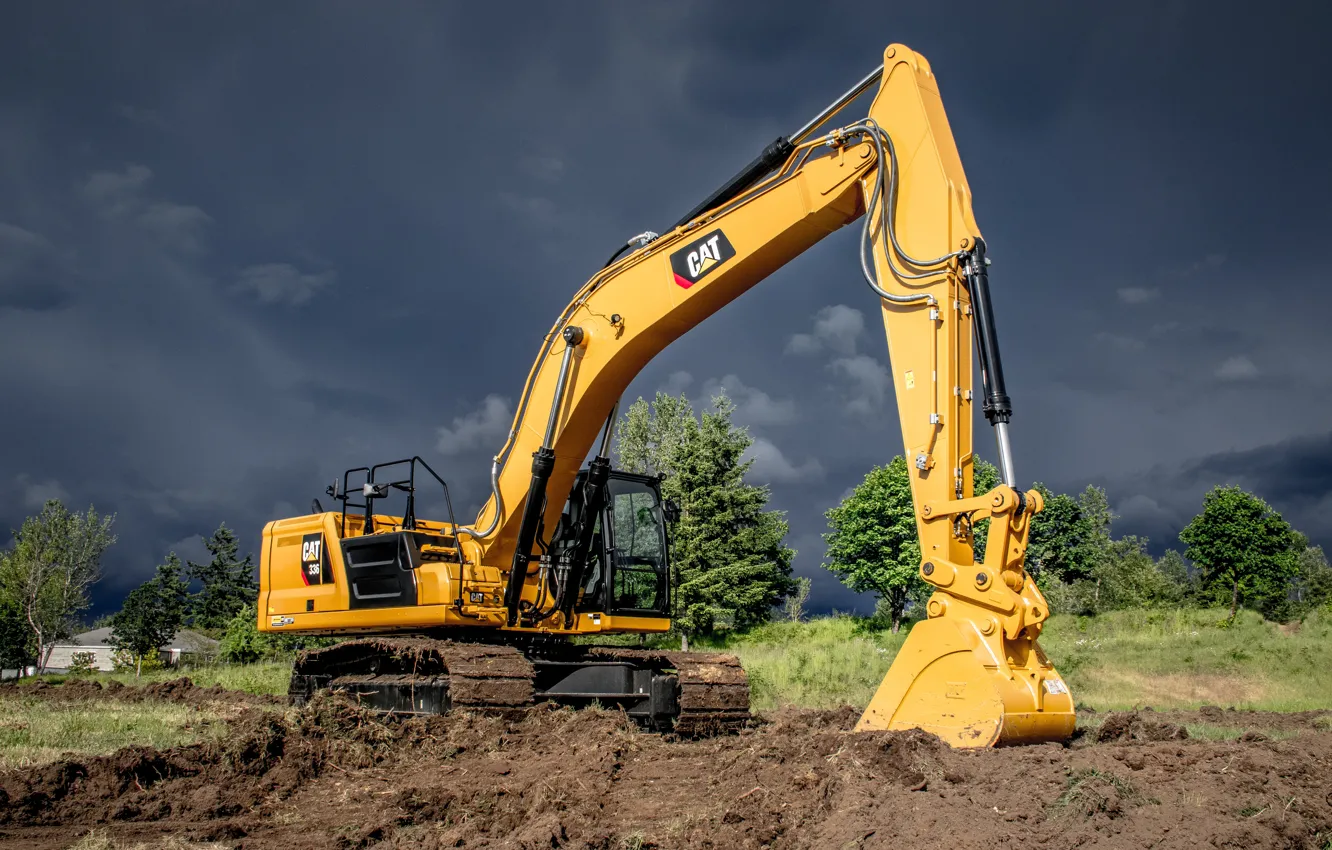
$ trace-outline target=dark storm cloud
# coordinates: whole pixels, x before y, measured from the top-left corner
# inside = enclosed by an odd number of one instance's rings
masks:
[[[133,5],[87,6],[75,17],[42,3],[16,5],[0,35],[0,389],[7,407],[0,453],[0,518],[16,526],[43,492],[118,513],[121,533],[99,604],[107,607],[166,554],[227,521],[253,549],[265,520],[304,508],[342,468],[420,453],[451,480],[460,514],[481,503],[489,462],[540,341],[572,292],[632,233],[666,227],[778,135],[792,131],[902,41],[926,54],[936,72],[995,263],[992,278],[1010,388],[1020,477],[1079,487],[1091,480],[1126,482],[1120,502],[1163,527],[1180,520],[1204,475],[1189,464],[1327,432],[1332,420],[1323,318],[1332,306],[1324,270],[1309,259],[1332,223],[1325,150],[1332,59],[1318,40],[1327,16],[1309,10],[1173,3],[1090,10],[1057,2],[1013,9],[966,3],[833,12],[804,5],[679,3],[661,7],[438,4]],[[823,512],[902,445],[874,300],[860,279],[852,231],[832,235],[659,355],[630,387],[629,399],[668,386],[701,402],[718,387],[733,395],[755,439],[755,468],[790,521],[798,571],[814,576],[816,606],[866,606],[819,569]],[[859,310],[863,330],[819,331]]]
[[[0,223],[0,309],[39,311],[56,310],[68,303],[71,296],[63,284],[64,273],[51,245],[40,235],[16,226]]]
[[[1238,485],[1262,498],[1298,530],[1307,535],[1315,545],[1332,548],[1332,432],[1294,438],[1252,448],[1217,453],[1174,464],[1163,464],[1130,476],[1107,475],[1094,482],[1105,487],[1118,517],[1116,532],[1150,537],[1150,548],[1158,553],[1168,548],[1183,549],[1177,533],[1201,510],[1204,494],[1214,487]]]

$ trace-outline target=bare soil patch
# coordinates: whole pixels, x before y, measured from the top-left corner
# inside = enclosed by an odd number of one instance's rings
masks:
[[[540,707],[510,719],[465,714],[384,720],[324,695],[300,710],[247,702],[224,739],[162,750],[130,747],[107,757],[67,760],[33,768],[0,771],[0,844],[8,848],[65,848],[97,829],[116,848],[171,839],[240,848],[597,848],[866,848],[1171,847],[1325,848],[1332,837],[1332,736],[1319,713],[1212,712],[1111,714],[1069,743],[959,752],[920,732],[851,733],[858,711],[780,711],[759,718],[755,728],[722,737],[686,741],[638,730],[618,712]],[[1191,739],[1182,727],[1196,720],[1216,724],[1232,719],[1254,736],[1226,742]],[[122,698],[118,693],[76,695],[59,687],[50,698]],[[183,686],[149,698],[194,699]],[[1289,733],[1283,740],[1267,739],[1263,730]]]

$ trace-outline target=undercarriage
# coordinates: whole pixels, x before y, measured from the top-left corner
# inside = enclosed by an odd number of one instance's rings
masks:
[[[423,637],[401,638],[380,637],[351,640],[328,648],[302,651],[295,661],[288,694],[292,704],[303,705],[321,688],[342,693],[373,710],[398,714],[441,714],[455,710],[514,715],[545,701],[578,707],[595,704],[620,708],[645,729],[691,736],[718,734],[737,730],[749,722],[749,684],[737,657],[719,653],[677,652],[565,643],[495,644]]]

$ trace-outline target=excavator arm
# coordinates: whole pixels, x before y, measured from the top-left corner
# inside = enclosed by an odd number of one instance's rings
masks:
[[[832,232],[859,220],[864,274],[881,305],[921,546],[921,578],[934,588],[924,621],[917,623],[857,728],[925,728],[957,746],[1063,739],[1072,733],[1075,716],[1069,691],[1036,642],[1049,609],[1023,565],[1030,520],[1043,506],[1038,492],[1017,490],[1007,429],[1011,414],[991,309],[984,241],[973,217],[970,190],[928,61],[902,44],[887,47],[883,66],[790,140],[782,139],[666,235],[645,234],[583,286],[546,335],[523,389],[510,433],[492,468],[493,492],[473,525],[457,530],[466,563],[507,564],[505,603],[512,628],[522,602],[544,598],[541,573],[528,568],[541,535],[555,528],[583,461],[602,437],[591,469],[606,469],[610,432],[621,395],[643,366],[679,337]],[[989,493],[973,495],[973,409],[977,401],[996,434],[1002,483]],[[814,136],[828,118],[876,80],[881,84],[866,118]],[[973,527],[983,519],[991,520],[984,562],[975,562]],[[973,386],[972,358],[980,360],[980,387]]]

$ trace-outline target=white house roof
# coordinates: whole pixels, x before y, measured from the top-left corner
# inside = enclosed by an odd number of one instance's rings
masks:
[[[188,652],[208,652],[217,650],[218,641],[187,629],[181,629],[170,641],[158,648],[162,650],[178,649]],[[106,627],[96,629],[74,636],[67,641],[55,644],[55,646],[98,647],[109,645],[111,628]]]

